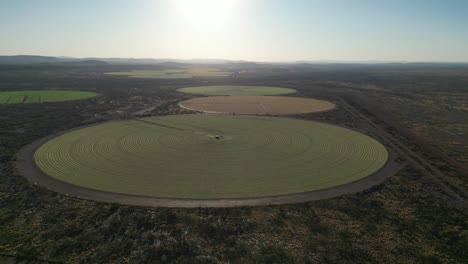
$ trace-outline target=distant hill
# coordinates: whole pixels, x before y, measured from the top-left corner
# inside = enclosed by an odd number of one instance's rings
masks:
[[[129,65],[162,65],[166,66],[179,67],[185,64],[222,64],[226,66],[238,67],[242,66],[249,67],[254,67],[267,64],[276,65],[296,65],[306,67],[310,65],[338,65],[342,67],[360,65],[364,66],[369,65],[378,65],[387,66],[391,65],[419,66],[424,66],[435,65],[439,67],[452,67],[467,66],[467,63],[451,62],[407,62],[401,61],[397,62],[383,61],[335,61],[331,60],[311,61],[272,62],[254,62],[238,60],[210,59],[189,59],[185,60],[181,59],[153,58],[100,58],[92,57],[84,58],[62,57],[27,55],[15,55],[13,56],[0,56],[0,64],[15,64],[19,65],[24,64],[58,64],[62,63],[69,64],[98,65],[112,64]]]
[[[187,60],[179,59],[154,58],[153,58],[95,58],[104,61],[114,64],[159,64],[163,63],[167,64],[171,63],[175,64],[222,64],[226,63],[237,62],[232,60],[212,59],[191,59]]]
[[[67,64],[71,64],[75,65],[75,64],[92,65],[104,65],[109,64],[108,62],[100,60],[96,60],[91,59],[87,60],[84,60],[68,62],[64,62]]]
[[[109,64],[105,61],[94,59],[83,59],[64,57],[39,56],[31,55],[18,55],[16,56],[0,56],[0,64],[50,64],[55,63],[78,64],[97,64],[95,65]]]
[[[47,63],[55,63],[64,62],[64,60],[56,57],[43,56],[23,55],[18,55],[16,56],[0,56],[0,64],[26,64]]]
[[[25,55],[17,55],[15,56],[0,56],[0,64],[41,64],[50,63],[91,64],[95,65],[110,64],[163,64],[176,66],[180,66],[183,64],[214,64],[235,63],[239,61],[216,59],[195,59],[187,60],[175,59],[131,58],[82,58],[60,57]]]

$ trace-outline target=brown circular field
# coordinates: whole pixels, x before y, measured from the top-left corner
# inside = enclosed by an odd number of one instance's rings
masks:
[[[214,96],[212,97],[204,97],[192,99],[184,101],[179,104],[182,108],[210,113],[224,113],[247,114],[270,115],[283,115],[303,113],[322,112],[334,109],[336,105],[330,102],[316,99],[292,97],[274,96]]]

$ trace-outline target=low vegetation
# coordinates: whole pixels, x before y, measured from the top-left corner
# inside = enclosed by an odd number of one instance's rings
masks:
[[[191,99],[191,95],[177,92],[178,88],[220,84],[218,80],[183,79],[179,80],[122,78],[101,73],[115,71],[129,71],[128,66],[86,66],[59,65],[15,66],[0,66],[0,90],[5,91],[33,90],[39,87],[66,87],[77,90],[90,86],[100,94],[91,105],[86,99],[48,104],[22,104],[0,105],[0,261],[14,259],[25,262],[44,261],[63,263],[324,263],[464,263],[468,258],[468,213],[427,173],[400,157],[404,168],[384,182],[368,190],[331,199],[291,205],[216,209],[192,209],[146,208],[96,202],[68,197],[32,184],[19,175],[15,166],[16,153],[25,145],[50,134],[79,126],[108,120],[133,118],[135,114],[157,116],[189,113],[177,105],[180,101]],[[344,98],[386,131],[438,168],[462,187],[466,182],[466,173],[454,165],[453,161],[468,165],[466,102],[468,91],[467,65],[408,64],[396,65],[320,65],[313,66],[261,65],[248,66],[248,77],[237,78],[227,77],[222,81],[234,85],[268,85],[295,89],[297,96],[332,100]],[[348,111],[339,99],[336,110],[317,114],[303,114],[297,117],[365,130],[365,122]],[[428,72],[428,74],[411,74],[406,71]]]

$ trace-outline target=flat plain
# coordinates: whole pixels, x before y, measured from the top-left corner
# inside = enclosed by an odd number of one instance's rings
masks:
[[[36,65],[0,66],[1,90],[32,90],[44,87],[92,88],[101,95],[95,99],[65,103],[0,106],[0,182],[0,207],[0,256],[12,256],[11,263],[28,261],[58,263],[80,262],[99,263],[150,263],[156,261],[195,263],[202,261],[217,263],[382,263],[467,263],[466,209],[460,207],[458,200],[446,190],[452,190],[461,196],[467,187],[466,172],[459,164],[468,165],[468,95],[468,66],[462,65],[405,63],[382,65],[305,65],[298,67],[279,64],[276,68],[260,65],[255,69],[249,68],[234,83],[233,78],[205,80],[192,79],[176,80],[147,80],[114,76],[101,77],[99,73],[151,68],[146,65]],[[358,190],[337,194],[331,198],[274,206],[240,206],[235,208],[215,208],[205,204],[201,209],[174,208],[168,204],[135,206],[122,205],[118,200],[95,199],[80,195],[85,189],[76,186],[77,193],[69,193],[45,184],[44,180],[70,185],[40,173],[41,178],[31,179],[21,169],[25,161],[40,174],[32,159],[36,141],[43,138],[54,139],[66,129],[126,118],[147,107],[158,106],[148,114],[158,116],[187,114],[177,103],[198,96],[175,92],[178,88],[221,84],[238,85],[265,85],[279,87],[294,87],[300,96],[310,98],[331,98],[337,105],[336,110],[322,113],[300,115],[303,119],[334,124],[364,131],[384,144],[391,153],[387,164],[375,173],[356,182],[367,182],[380,175],[386,179]],[[32,146],[26,160],[17,155],[24,146]],[[354,183],[313,193],[334,192]],[[410,151],[399,148],[404,145]],[[385,134],[392,135],[387,141]]]

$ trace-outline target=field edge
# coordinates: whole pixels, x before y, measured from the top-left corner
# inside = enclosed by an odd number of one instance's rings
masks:
[[[298,203],[316,200],[328,199],[365,190],[381,183],[388,177],[393,175],[404,166],[396,162],[397,155],[391,150],[382,144],[387,151],[388,155],[385,165],[372,174],[358,180],[329,188],[313,191],[281,195],[249,198],[196,199],[178,198],[167,198],[118,193],[98,190],[80,186],[65,182],[52,177],[43,172],[36,164],[34,159],[34,155],[37,149],[50,140],[54,138],[79,129],[111,122],[116,122],[112,120],[103,123],[81,126],[46,136],[35,141],[25,146],[17,153],[15,163],[19,176],[26,178],[29,182],[55,192],[68,196],[100,202],[113,203],[149,207],[169,207],[188,208],[211,207],[218,208],[252,206],[263,206]],[[361,132],[354,129],[351,130]]]
[[[259,116],[257,115],[264,116],[279,116],[283,117],[294,116],[300,114],[317,114],[330,112],[335,110],[339,108],[338,107],[336,103],[330,101],[326,101],[332,104],[334,105],[330,108],[316,111],[308,112],[286,113],[273,114],[267,113],[262,114],[254,113],[236,113],[236,115],[246,115]],[[195,98],[182,101],[179,102],[178,105],[180,108],[192,111],[204,113],[209,114],[233,114],[230,112],[225,112],[211,111],[192,108],[184,105],[183,103],[192,100],[200,98],[207,98],[205,97],[197,97]],[[311,98],[305,97],[297,97],[299,98],[308,99],[312,99],[321,101],[325,101],[320,99]],[[276,97],[282,97],[289,98],[291,97],[283,96],[273,96]],[[207,96],[210,97],[217,97],[215,96]],[[290,98],[294,98],[296,97],[292,97]]]

